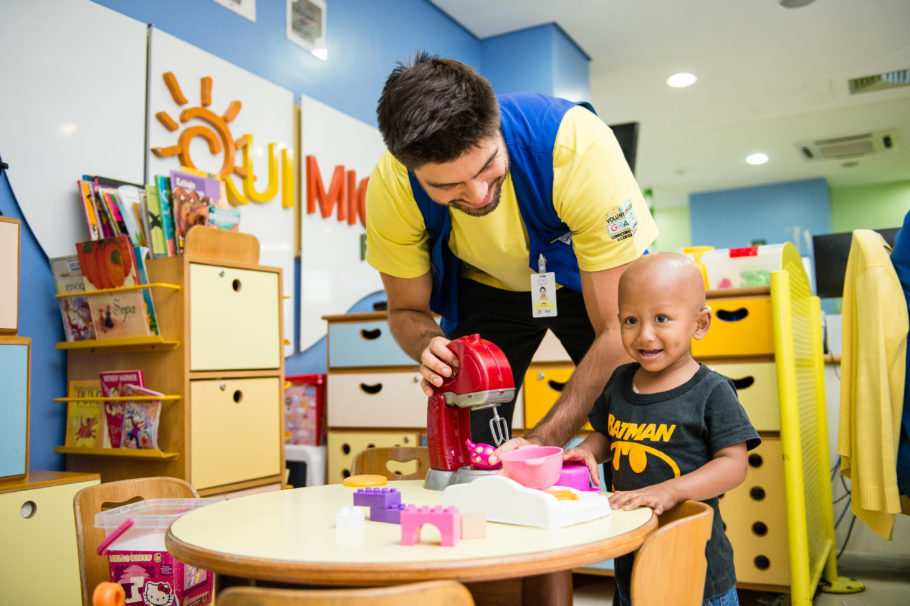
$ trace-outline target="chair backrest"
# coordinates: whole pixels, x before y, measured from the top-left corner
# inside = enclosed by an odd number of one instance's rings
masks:
[[[103,483],[85,488],[76,493],[73,502],[76,530],[83,604],[88,606],[92,604],[92,592],[99,583],[111,580],[107,558],[96,554],[97,546],[105,536],[105,529],[95,528],[94,521],[95,515],[102,511],[140,500],[163,498],[195,498],[199,496],[195,489],[188,483],[181,479],[169,477],[148,477]]]
[[[634,606],[659,606],[670,604],[685,606],[702,604],[707,564],[705,556],[705,548],[711,534],[713,518],[713,509],[705,503],[687,500],[659,516],[659,526],[644,542],[636,553],[631,578],[631,601]]]
[[[391,480],[401,480],[422,479],[426,477],[429,467],[428,447],[397,447],[373,447],[365,449],[356,455],[352,464],[352,475],[369,474],[381,475]],[[416,470],[412,473],[403,473],[396,470],[401,468],[401,464],[409,464],[416,460]]]
[[[218,593],[216,600],[218,606],[291,606],[295,605],[320,606],[355,606],[359,605],[380,606],[414,606],[426,604],[437,606],[471,606],[475,604],[471,594],[463,584],[453,580],[439,580],[384,587],[348,589],[277,589],[257,587],[230,587]]]

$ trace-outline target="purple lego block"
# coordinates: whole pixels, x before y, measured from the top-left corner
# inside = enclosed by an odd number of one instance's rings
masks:
[[[396,524],[400,524],[400,520],[401,512],[408,506],[399,502],[385,509],[374,507],[370,509],[370,521],[381,522]]]
[[[353,496],[353,504],[356,506],[362,506],[381,509],[386,509],[393,505],[397,505],[401,503],[401,494],[396,488],[380,487],[367,487],[356,490]]]

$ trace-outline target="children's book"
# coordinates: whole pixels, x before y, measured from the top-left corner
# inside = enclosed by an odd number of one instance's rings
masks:
[[[96,184],[95,183],[94,188],[96,195],[102,202],[111,219],[116,235],[130,235],[125,219],[122,213],[117,189]]]
[[[174,230],[174,218],[170,187],[170,180],[168,176],[160,175],[155,175],[155,183],[157,187],[161,209],[162,224],[167,251],[168,256],[174,256],[181,253],[176,246],[176,242]]]
[[[240,211],[233,208],[224,208],[212,206],[208,208],[208,214],[207,225],[226,230],[235,231],[239,231]]]
[[[103,447],[110,443],[105,433],[105,425],[103,411],[103,403],[100,399],[102,395],[99,380],[74,380],[69,382],[68,389],[69,398],[100,398],[96,399],[72,401],[68,402],[65,440],[65,446],[88,447]]]
[[[186,233],[193,227],[197,225],[206,225],[208,220],[208,207],[213,206],[222,206],[221,191],[221,183],[220,179],[202,176],[183,171],[170,171],[171,197],[175,222],[175,236],[178,249],[182,250]]]
[[[161,203],[157,186],[150,184],[146,186],[146,202],[144,218],[144,223],[148,237],[148,246],[151,252],[153,258],[167,257],[168,253],[165,235]]]
[[[94,216],[98,224],[99,238],[113,237],[117,235],[109,212],[106,208],[106,206],[96,193],[96,185],[93,181],[83,178],[79,183],[86,204],[92,207]]]
[[[142,370],[125,370],[123,371],[103,371],[99,373],[99,379],[102,396],[113,397],[125,396],[125,385],[144,386],[144,374]],[[110,443],[111,448],[121,448],[124,410],[124,401],[114,400],[104,400],[105,419],[107,424]]]
[[[116,290],[122,287],[139,285],[138,271],[133,249],[128,236],[123,235],[112,238],[77,243],[76,248],[87,291],[107,289],[116,289],[108,292],[87,295],[92,317],[96,338],[105,339],[138,336],[148,336],[150,332],[142,289],[126,290]]]
[[[66,341],[73,341],[94,339],[95,335],[90,306],[85,296],[73,296],[58,299]],[[50,258],[50,265],[56,286],[57,294],[67,294],[85,291],[84,280],[80,268],[78,255]]]
[[[160,335],[157,320],[151,289],[140,289],[145,303],[145,309],[148,322],[149,330],[152,335]],[[148,284],[149,282],[145,267],[145,263],[148,253],[148,248],[138,246],[134,248],[134,254],[136,261],[139,284]]]
[[[138,400],[124,402],[123,421],[121,443],[121,448],[158,449],[158,431],[162,400]],[[136,385],[129,384],[124,386],[124,396],[164,396],[162,393]]]
[[[145,192],[145,188],[131,185],[121,185],[116,190],[114,200],[119,202],[119,210],[129,236],[134,246],[144,246],[141,227],[141,223],[137,221],[136,215],[133,206],[140,205]]]
[[[77,180],[76,182],[79,193],[84,216],[85,216],[89,239],[96,240],[102,237],[101,225],[97,215],[91,189],[91,184],[83,180]]]

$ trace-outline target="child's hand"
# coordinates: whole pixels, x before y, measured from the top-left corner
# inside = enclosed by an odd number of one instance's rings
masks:
[[[579,461],[584,463],[588,470],[594,486],[600,487],[600,476],[596,461],[592,453],[586,449],[578,446],[565,450],[563,454],[563,461]]]
[[[679,501],[673,490],[662,483],[635,490],[627,491],[617,491],[608,499],[612,509],[630,510],[640,506],[648,506],[658,515],[674,507]]]

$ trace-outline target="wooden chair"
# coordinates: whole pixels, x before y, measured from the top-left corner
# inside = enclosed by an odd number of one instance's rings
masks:
[[[83,601],[84,606],[91,606],[93,589],[100,583],[110,580],[109,566],[106,557],[97,555],[96,550],[98,545],[105,537],[105,529],[95,528],[94,519],[97,513],[133,502],[149,499],[166,498],[197,498],[199,495],[191,485],[181,479],[169,477],[148,477],[103,483],[88,487],[76,493],[73,501]]]
[[[355,457],[352,464],[352,475],[369,474],[383,475],[390,480],[402,480],[425,479],[429,468],[429,456],[427,447],[372,447],[359,452]],[[394,470],[394,463],[407,464],[414,460],[418,464],[414,473],[403,473]]]
[[[659,526],[644,542],[636,553],[631,578],[631,603],[635,606],[661,606],[672,604],[679,606],[702,605],[707,563],[705,556],[705,548],[711,534],[713,518],[713,509],[705,503],[687,500],[659,516]]]
[[[473,606],[475,603],[468,589],[462,584],[453,580],[439,580],[384,587],[348,589],[277,589],[257,587],[230,587],[218,593],[216,599],[217,606],[292,606],[296,605],[319,606],[414,606],[426,604],[437,606]]]

